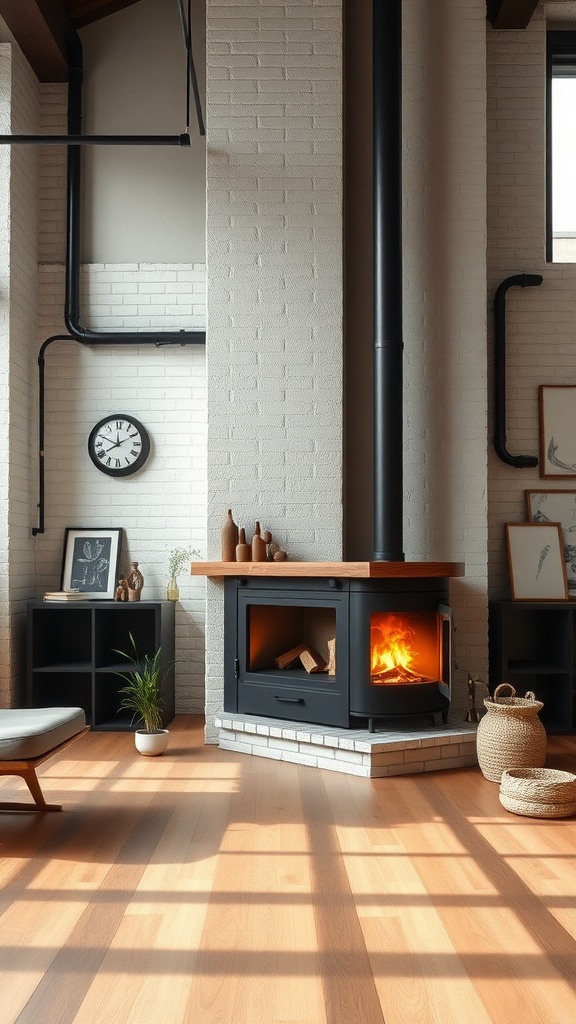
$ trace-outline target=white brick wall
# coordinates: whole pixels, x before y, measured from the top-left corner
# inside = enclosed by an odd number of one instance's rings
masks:
[[[35,321],[37,264],[36,245],[36,209],[37,153],[29,147],[2,147],[0,202],[3,208],[1,233],[2,263],[0,331],[3,370],[1,377],[0,420],[2,424],[2,476],[0,480],[0,531],[2,554],[0,576],[0,706],[21,703],[23,699],[25,601],[33,584],[33,548],[29,529],[31,416],[30,387]],[[18,48],[3,43],[0,47],[0,116],[4,133],[35,132],[38,124],[38,85]]]
[[[405,427],[404,437],[405,547],[407,560],[436,558],[465,561],[466,576],[451,583],[451,603],[454,609],[454,676],[452,716],[460,721],[467,707],[467,674],[487,678],[487,488],[486,243],[485,153],[486,133],[485,0],[449,0],[440,11],[426,0],[407,0],[403,5],[404,263],[404,393]]]
[[[575,314],[575,265],[545,263],[545,47],[546,19],[562,19],[563,26],[576,28],[576,2],[540,4],[526,31],[495,32],[488,27],[488,232],[489,298],[491,302],[498,283],[510,275],[525,272],[543,274],[543,284],[533,288],[511,288],[507,295],[506,312],[507,388],[507,440],[510,453],[538,455],[538,385],[559,383],[576,384]],[[571,487],[571,481],[542,481],[538,468],[518,470],[507,466],[491,450],[489,505],[490,597],[509,598],[509,584],[505,550],[504,523],[525,520],[525,489]]]
[[[40,263],[64,262],[66,249],[66,181],[67,151],[65,146],[42,146],[39,152],[39,203],[41,215],[38,225],[38,257]],[[41,101],[40,106],[40,131],[47,134],[67,133],[67,83],[43,83],[39,85]]]
[[[207,7],[207,252],[209,305],[208,326],[208,553],[220,557],[220,528],[228,506],[250,535],[257,518],[297,560],[342,557],[342,152],[341,121],[342,41],[341,0],[304,0],[297,4],[271,4],[266,0],[231,5],[227,0],[209,0]],[[213,716],[222,707],[222,589],[209,581],[207,609],[207,735],[214,739]]]
[[[36,594],[58,585],[65,526],[101,524],[124,527],[123,565],[136,558],[145,576],[144,597],[160,599],[166,596],[168,554],[175,547],[193,547],[205,554],[206,482],[205,346],[134,347],[85,346],[69,341],[53,343],[46,352],[46,532],[36,538]],[[94,264],[81,268],[81,324],[99,331],[204,329],[206,322],[205,267],[201,264]],[[53,334],[67,334],[63,320],[65,280],[63,263],[66,245],[66,153],[63,147],[42,147],[40,181],[38,345]],[[176,609],[176,706],[178,712],[202,712],[204,708],[204,585],[186,573],[179,578],[180,600]],[[85,442],[96,420],[113,411],[131,412],[147,426],[152,437],[152,453],[143,472],[118,482],[97,471],[88,458]],[[45,132],[66,131],[67,86],[50,84],[41,86],[41,125]]]
[[[9,705],[11,697],[10,668],[9,587],[8,525],[8,493],[9,461],[8,452],[9,392],[10,330],[10,156],[8,148],[0,147],[0,154],[0,477],[0,681],[0,705]],[[10,132],[11,116],[12,68],[11,48],[9,44],[0,44],[0,130],[4,133]]]
[[[71,340],[53,343],[46,352],[46,415],[45,420],[46,532],[36,538],[37,595],[58,585],[65,526],[122,526],[125,531],[122,565],[137,559],[145,578],[144,598],[163,599],[166,595],[168,555],[174,547],[193,547],[205,554],[206,469],[205,346],[85,346]],[[200,265],[92,265],[83,269],[82,324],[103,330],[160,327],[166,330],[204,326],[204,268]],[[204,585],[186,573],[179,579],[181,598],[176,610],[176,704],[179,712],[204,711]],[[88,457],[86,443],[91,428],[101,417],[116,411],[133,414],[143,422],[152,436],[152,453],[143,471],[117,481],[97,471]],[[39,341],[63,332],[64,269],[60,264],[40,265]]]

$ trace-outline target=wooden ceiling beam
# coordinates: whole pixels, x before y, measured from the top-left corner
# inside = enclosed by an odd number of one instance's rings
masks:
[[[77,28],[83,27],[103,18],[120,11],[140,1],[141,0],[62,0],[62,5],[71,23]]]
[[[538,5],[538,0],[487,0],[487,17],[493,28],[498,29],[526,29]]]
[[[61,5],[53,0],[0,0],[0,14],[39,80],[45,82],[60,82],[67,81],[67,32],[70,26],[62,11]]]

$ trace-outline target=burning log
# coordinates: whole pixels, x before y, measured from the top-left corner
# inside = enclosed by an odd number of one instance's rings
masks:
[[[401,665],[398,665],[371,675],[371,680],[374,685],[381,685],[404,684],[424,682],[426,678]]]

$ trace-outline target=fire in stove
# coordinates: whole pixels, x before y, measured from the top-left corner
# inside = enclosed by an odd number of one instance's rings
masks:
[[[370,677],[372,686],[393,686],[435,681],[439,679],[437,624],[437,617],[434,613],[403,614],[378,612],[371,615],[370,630]]]

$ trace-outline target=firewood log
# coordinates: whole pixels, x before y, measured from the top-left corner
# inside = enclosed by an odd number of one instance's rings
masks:
[[[308,673],[314,673],[324,671],[326,667],[326,662],[317,651],[310,647],[306,646],[302,651],[299,656],[301,663]]]

